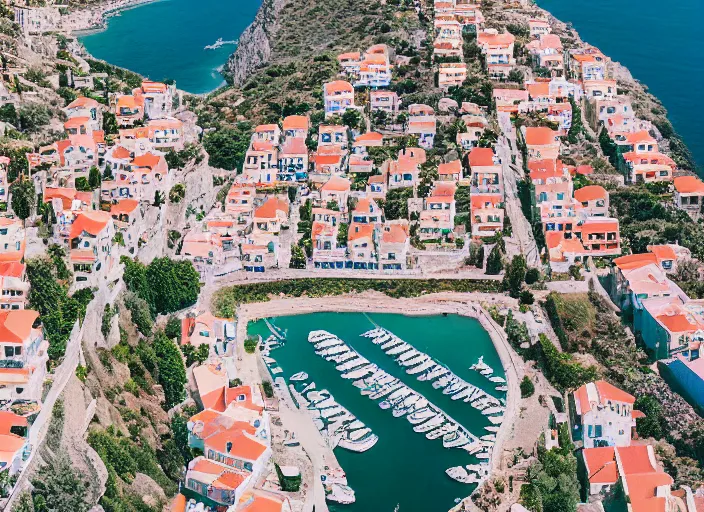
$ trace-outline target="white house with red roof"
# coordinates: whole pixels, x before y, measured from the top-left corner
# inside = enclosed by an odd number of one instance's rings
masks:
[[[407,266],[407,257],[410,246],[409,228],[408,221],[404,219],[388,221],[381,225],[379,239],[379,268],[385,272],[390,272],[406,270]]]
[[[337,210],[333,210],[325,208],[312,208],[312,223],[311,234],[313,250],[312,258],[315,268],[331,269],[336,268],[344,268],[347,252],[345,243],[340,244],[338,238],[339,231],[342,221],[342,213]]]
[[[406,133],[418,137],[418,145],[422,148],[428,149],[432,148],[434,144],[434,140],[437,130],[437,122],[434,109],[428,105],[420,104],[413,104],[408,107],[409,118],[407,122]]]
[[[2,360],[0,367],[0,400],[29,400],[41,403],[48,354],[48,341],[44,339],[42,326],[34,327],[38,323],[39,313],[28,309],[20,310],[0,311],[0,356]]]
[[[117,255],[114,249],[115,224],[110,213],[102,211],[87,210],[79,212],[72,224],[68,237],[70,245],[69,259],[74,275],[74,286],[79,287],[90,287],[99,286],[108,275],[117,265]]]
[[[592,448],[602,446],[630,446],[632,435],[636,426],[636,419],[644,416],[642,412],[632,409],[636,398],[605,381],[601,380],[586,384],[577,389],[573,395],[576,413],[575,428],[579,427],[584,448]]]
[[[342,115],[348,109],[355,108],[354,99],[354,87],[349,82],[342,80],[337,80],[323,84],[323,93],[325,116],[326,118],[335,115]]]
[[[495,77],[506,77],[515,65],[514,51],[515,37],[508,32],[500,33],[494,29],[488,29],[478,33],[477,42],[484,55],[487,70],[490,76]]]
[[[30,287],[26,274],[26,267],[24,263],[16,262],[2,262],[0,265],[0,310],[16,310],[25,308]]]
[[[439,240],[453,236],[455,211],[455,201],[454,196],[456,189],[455,183],[438,181],[434,183],[429,197],[423,199],[423,209],[420,214],[418,234],[421,240]]]
[[[696,176],[692,175],[690,176],[683,176],[675,177],[673,181],[674,191],[673,200],[676,207],[685,211],[696,220],[701,215],[704,204],[704,182]]]
[[[176,89],[174,84],[167,85],[165,83],[143,80],[140,87],[133,89],[132,93],[134,97],[140,99],[143,106],[144,112],[149,119],[160,119],[170,116],[173,110],[173,106]]]

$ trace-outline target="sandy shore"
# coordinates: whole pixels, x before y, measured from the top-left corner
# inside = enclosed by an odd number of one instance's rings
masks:
[[[245,304],[240,306],[237,311],[237,347],[240,373],[243,382],[259,382],[261,378],[256,359],[258,355],[246,354],[243,350],[243,341],[246,337],[248,323],[262,318],[322,312],[360,312],[402,314],[415,316],[420,315],[455,314],[477,319],[490,336],[499,356],[506,375],[508,389],[503,423],[498,433],[491,460],[492,471],[499,471],[503,456],[503,447],[510,435],[515,435],[514,424],[517,416],[520,393],[519,383],[524,374],[524,363],[510,345],[502,330],[491,318],[481,304],[507,305],[517,308],[516,300],[499,295],[480,293],[445,293],[431,294],[416,298],[394,299],[375,292],[365,292],[361,294],[320,298],[283,298],[261,303]]]
[[[117,15],[121,11],[160,0],[111,0],[82,9],[73,11],[69,15],[62,17],[62,26],[65,31],[70,33],[75,36],[103,30],[107,27],[107,19],[112,16]]]

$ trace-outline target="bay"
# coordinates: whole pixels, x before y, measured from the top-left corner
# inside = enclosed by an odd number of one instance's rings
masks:
[[[700,57],[704,46],[704,33],[701,29],[701,24],[704,19],[704,3],[700,0],[681,0],[667,4],[654,0],[537,0],[537,4],[564,22],[571,22],[584,41],[598,47],[607,55],[626,66],[634,77],[646,85],[652,93],[662,101],[677,132],[681,135],[693,154],[699,170],[704,164],[704,127],[699,116],[698,94],[704,82],[704,60]]]
[[[365,453],[354,453],[337,447],[335,454],[356,494],[356,503],[344,506],[331,504],[331,510],[355,512],[392,512],[398,504],[400,512],[425,512],[444,511],[454,506],[455,499],[468,496],[475,486],[458,483],[447,476],[444,470],[457,465],[477,464],[478,460],[463,450],[443,448],[441,439],[427,440],[424,434],[414,432],[412,426],[404,417],[394,418],[389,410],[379,409],[378,402],[362,395],[350,380],[342,379],[334,364],[315,354],[313,345],[306,340],[310,331],[320,329],[333,333],[365,357],[424,396],[479,437],[489,433],[483,427],[491,425],[486,417],[461,400],[453,401],[429,383],[417,381],[416,376],[410,376],[376,345],[360,334],[380,325],[447,366],[458,376],[498,397],[503,397],[486,378],[469,368],[481,356],[495,371],[495,375],[504,376],[499,357],[488,334],[475,319],[458,316],[408,316],[391,314],[335,313],[318,313],[269,319],[275,326],[286,333],[286,344],[270,353],[284,371],[279,376],[289,377],[300,371],[306,371],[318,390],[327,389],[337,401],[368,426],[380,438],[376,445]],[[271,334],[263,320],[248,325],[248,334],[260,334],[265,338]]]
[[[207,93],[224,84],[223,77],[218,71],[235,49],[235,45],[227,44],[213,50],[205,50],[204,46],[214,44],[220,37],[225,41],[237,39],[244,30],[253,20],[260,5],[260,0],[162,0],[122,11],[108,20],[106,30],[85,35],[79,38],[89,52],[95,57],[138,73],[152,80],[174,79],[178,88],[194,94]]]

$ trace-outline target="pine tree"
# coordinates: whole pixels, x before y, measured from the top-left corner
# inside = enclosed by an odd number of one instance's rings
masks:
[[[487,259],[486,268],[486,274],[491,275],[496,275],[500,274],[503,269],[503,260],[501,252],[499,247],[497,243],[492,249]]]
[[[93,190],[100,188],[101,184],[101,175],[99,170],[95,165],[90,168],[88,181],[90,189]]]

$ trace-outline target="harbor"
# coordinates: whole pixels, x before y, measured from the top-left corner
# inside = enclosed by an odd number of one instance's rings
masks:
[[[414,317],[386,314],[321,313],[270,319],[250,323],[248,334],[260,336],[274,348],[263,357],[273,378],[280,384],[285,379],[295,402],[311,416],[346,476],[343,489],[353,493],[355,503],[343,504],[329,499],[329,510],[423,510],[448,509],[471,492],[477,482],[488,475],[492,448],[496,440],[504,408],[505,393],[496,390],[496,384],[470,366],[482,362],[492,368],[495,377],[504,378],[501,362],[488,334],[477,320],[455,315]],[[409,344],[417,354],[411,351],[388,354],[402,344]]]

